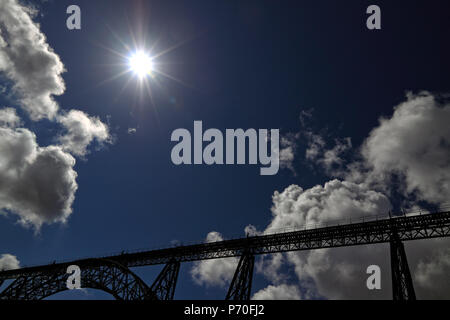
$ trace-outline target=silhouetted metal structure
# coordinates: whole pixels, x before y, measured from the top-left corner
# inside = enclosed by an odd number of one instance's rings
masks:
[[[176,261],[167,264],[161,272],[149,290],[156,295],[157,300],[171,300],[173,299],[177,281],[180,267],[180,262]]]
[[[114,261],[106,259],[86,259],[78,264],[81,270],[81,286],[84,288],[98,289],[109,293],[119,300],[143,300],[155,298],[151,294],[147,285],[129,269]],[[40,300],[59,292],[67,290],[66,282],[68,278],[69,274],[66,273],[67,267],[55,264],[51,271],[48,268],[40,272],[24,273],[18,276],[13,283],[9,286],[1,293],[0,298],[14,300]]]
[[[82,286],[106,291],[118,299],[172,299],[181,262],[231,257],[242,257],[227,295],[228,299],[248,299],[250,295],[253,264],[253,255],[327,248],[384,243],[391,243],[391,260],[393,275],[393,299],[413,299],[415,296],[402,241],[446,237],[450,236],[450,211],[412,216],[404,216],[364,222],[332,226],[229,240],[132,253],[126,253],[95,259],[84,259],[5,271],[0,272],[0,282],[9,279],[15,279],[0,295],[0,299],[42,299],[52,294],[66,289],[66,270],[69,265],[78,265],[82,270]],[[158,264],[167,264],[151,289],[128,268]]]
[[[252,283],[254,264],[254,256],[251,252],[247,252],[242,255],[239,262],[231,283],[228,292],[226,296],[226,300],[250,300],[251,289]]]
[[[392,284],[393,292],[393,300],[416,300],[412,279],[408,265],[405,251],[403,243],[400,240],[397,233],[393,233],[390,243],[391,267]]]

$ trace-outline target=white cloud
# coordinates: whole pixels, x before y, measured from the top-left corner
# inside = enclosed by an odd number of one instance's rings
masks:
[[[364,247],[326,250],[315,250],[306,252],[296,253],[266,255],[256,263],[256,270],[276,285],[272,285],[256,293],[254,298],[263,299],[291,299],[326,297],[331,298],[371,298],[391,294],[386,290],[381,293],[369,292],[365,286],[367,275],[361,267],[364,263],[385,265],[383,246],[379,246],[375,249]],[[296,185],[291,185],[282,192],[275,192],[273,196],[272,221],[263,233],[271,233],[280,232],[287,228],[297,229],[304,226],[339,220],[379,214],[385,214],[390,210],[391,205],[387,197],[381,193],[366,189],[363,185],[345,181],[333,180],[328,182],[323,186],[319,185],[305,190]],[[213,285],[223,285],[227,282],[221,279],[231,279],[237,263],[237,259],[232,263],[227,263],[223,260],[212,260],[199,263],[204,268],[197,268],[195,275],[203,281],[197,283]],[[298,290],[297,285],[287,285],[288,275],[281,272],[281,266],[286,263],[293,266],[295,270],[303,291]],[[258,233],[254,227],[248,226],[247,230]]]
[[[5,270],[7,270],[16,269],[20,267],[20,263],[16,256],[9,254],[2,254],[0,257],[0,271]]]
[[[91,117],[81,111],[75,110],[60,113],[58,104],[53,98],[64,93],[65,87],[61,74],[65,71],[61,60],[46,41],[45,35],[41,32],[39,24],[32,20],[38,14],[37,9],[22,4],[16,0],[0,0],[0,72],[11,81],[12,92],[18,97],[20,105],[34,122],[46,118],[57,122],[66,130],[56,138],[60,145],[38,146],[34,133],[24,128],[18,128],[22,123],[13,108],[0,109],[0,213],[4,211],[18,215],[21,223],[25,225],[31,225],[38,229],[44,223],[65,222],[72,212],[72,206],[77,188],[76,178],[77,174],[74,170],[75,160],[71,154],[82,157],[88,153],[88,147],[94,140],[100,145],[111,142],[109,128],[96,117]]]
[[[59,107],[52,96],[64,94],[65,88],[61,75],[64,71],[64,67],[59,57],[46,42],[46,37],[40,30],[38,25],[32,21],[33,9],[22,5],[16,0],[1,0],[0,5],[0,70],[10,79],[14,82],[14,89],[19,96],[23,107],[34,121],[44,118],[54,119]]]
[[[76,110],[70,110],[68,113],[58,116],[58,122],[65,128],[66,133],[58,138],[58,139],[64,150],[81,157],[85,156],[88,152],[87,148],[94,140],[101,145],[110,141],[110,136],[108,127],[96,117],[90,117],[82,111]]]
[[[280,144],[279,159],[280,167],[282,168],[286,168],[290,169],[295,175],[295,169],[294,171],[293,163],[295,156],[296,148],[297,150],[296,143],[297,138],[298,140],[299,134],[294,134],[290,133],[281,137]]]
[[[381,193],[366,189],[365,186],[345,181],[333,180],[328,182],[323,186],[319,185],[305,190],[296,185],[291,185],[282,192],[275,192],[273,196],[272,221],[266,229],[265,233],[277,232],[284,228],[300,228],[306,225],[312,225],[335,221],[344,220],[348,221],[350,217],[357,218],[373,215],[387,213],[391,206],[387,197]],[[365,286],[366,273],[361,268],[363,259],[359,256],[368,257],[372,265],[375,258],[377,250],[368,250],[366,246],[357,248],[312,250],[298,253],[294,252],[286,254],[288,263],[294,266],[299,281],[302,285],[304,298],[312,298],[325,297],[335,299],[344,298],[371,298],[372,294]],[[275,271],[280,268],[282,261],[279,257],[268,257],[276,260],[272,267]],[[273,281],[273,275],[268,279]]]
[[[17,116],[16,111],[14,108],[2,108],[4,109],[0,109],[0,126],[3,127],[7,127],[14,128],[21,125],[22,124],[20,118]]]
[[[399,177],[402,181],[400,192],[406,197],[413,196],[417,199],[439,204],[448,201],[450,194],[450,104],[439,103],[435,97],[429,93],[425,92],[418,95],[408,94],[406,101],[397,106],[391,118],[382,118],[378,127],[374,129],[364,143],[362,149],[364,161],[362,165],[353,165],[349,179],[363,179],[368,183],[388,191],[393,176]]]
[[[295,185],[290,186],[280,193],[275,191],[273,198],[272,221],[264,232],[275,232],[284,228],[293,228],[308,224],[319,224],[325,221],[354,218],[363,215],[384,214],[391,208],[387,196],[392,191],[391,186],[396,185],[405,198],[415,196],[415,200],[423,200],[439,204],[448,201],[450,194],[450,104],[441,103],[431,94],[424,92],[418,95],[408,94],[407,100],[395,108],[392,117],[381,119],[379,126],[373,129],[361,148],[361,160],[349,163],[347,173],[342,167],[344,160],[338,155],[351,147],[350,140],[336,140],[336,146],[330,150],[325,150],[326,142],[321,136],[309,132],[309,146],[306,153],[307,159],[314,161],[326,169],[328,173],[340,175],[348,181],[333,180],[324,185],[305,190]],[[293,265],[305,298],[356,299],[391,299],[391,287],[389,253],[389,245],[378,245],[316,250],[296,253],[292,252],[286,254],[288,264]],[[450,282],[446,276],[450,270],[449,238],[405,243],[410,268],[414,278],[417,297],[422,298],[450,298]],[[365,285],[366,278],[365,268],[372,264],[380,265],[382,272],[382,290],[368,291]],[[272,261],[263,261],[273,272],[263,272],[270,281],[280,283],[282,260],[278,257],[271,257]],[[400,179],[400,183],[394,184],[392,180],[395,176]],[[329,170],[337,164],[340,170]]]
[[[258,231],[255,226],[251,225],[249,225],[245,227],[244,231],[247,236],[256,236],[261,234],[262,233]]]
[[[213,286],[220,286],[222,287],[229,283],[233,276],[237,266],[238,262],[238,258],[222,258],[220,259],[204,260],[195,262],[193,267],[190,272],[193,279],[198,285]],[[223,239],[222,235],[217,232],[211,232],[207,234],[206,242],[211,242],[222,241]]]
[[[391,206],[387,197],[381,193],[367,189],[362,185],[346,181],[335,180],[326,182],[324,186],[318,185],[310,189],[304,189],[296,185],[292,185],[288,187],[282,192],[275,191],[272,199],[273,203],[272,212],[273,218],[265,232],[275,232],[281,229],[288,228],[298,228],[307,225],[319,224],[328,221],[346,219],[350,217],[361,217],[365,215],[385,214],[390,210]]]
[[[329,172],[333,171],[335,165],[339,166],[343,164],[344,160],[340,157],[342,153],[348,150],[352,147],[351,139],[348,137],[341,140],[337,139],[335,141],[335,146],[331,149],[324,151],[323,158],[319,160],[323,165]]]
[[[352,147],[350,139],[336,140],[333,149],[326,149],[327,144],[322,136],[306,131],[309,142],[305,157],[327,169],[327,173],[340,175],[344,180],[333,180],[306,190],[297,185],[291,185],[281,192],[275,191],[272,200],[272,221],[262,233],[274,233],[289,229],[297,229],[307,225],[313,226],[339,220],[349,222],[350,218],[354,221],[362,216],[385,215],[392,208],[388,197],[394,184],[406,199],[422,200],[438,204],[447,203],[450,193],[450,104],[443,103],[429,93],[424,92],[418,95],[408,94],[406,101],[395,107],[392,117],[381,119],[379,126],[373,129],[361,148],[361,158],[345,165],[345,161],[340,155]],[[256,264],[256,271],[262,274],[273,284],[255,294],[253,298],[273,299],[286,296],[305,299],[323,298],[334,299],[392,299],[389,250],[389,244],[380,244],[276,254],[263,256]],[[450,238],[404,242],[408,260],[418,298],[450,299],[450,281],[448,277],[450,270]],[[382,290],[368,290],[366,286],[366,268],[374,264],[381,267]],[[282,269],[286,265],[293,267],[299,284],[285,284],[289,277]],[[252,234],[261,234],[254,226],[248,225],[245,231]],[[395,176],[401,180],[394,183]],[[301,118],[303,126],[306,118]],[[301,116],[309,117],[309,113]]]
[[[255,266],[255,270],[259,273],[263,274],[270,281],[275,284],[280,284],[288,279],[288,276],[280,271],[281,266],[286,262],[285,255],[281,253],[274,253],[276,254],[264,255],[260,258],[256,260]]]
[[[298,287],[294,285],[281,284],[277,286],[270,285],[267,287],[257,292],[253,295],[252,300],[299,300],[301,296],[300,295],[300,291]]]
[[[70,155],[57,146],[39,147],[36,141],[36,136],[29,130],[22,128],[14,129],[0,126],[0,210],[7,210],[19,216],[19,221],[26,225],[32,225],[38,229],[43,223],[64,222],[72,211],[71,207],[77,187],[76,179],[77,175],[73,168],[76,160]]]
[[[14,90],[19,96],[21,105],[28,113],[32,120],[36,121],[45,118],[55,120],[64,127],[67,133],[59,137],[59,142],[63,145],[63,149],[83,158],[87,153],[87,148],[90,143],[95,140],[100,143],[111,142],[108,126],[100,121],[97,117],[91,117],[79,110],[72,110],[59,114],[59,107],[53,97],[64,93],[65,85],[61,75],[64,71],[64,66],[59,57],[48,44],[45,36],[40,30],[40,26],[31,19],[37,13],[36,9],[22,5],[16,0],[5,0],[0,3],[0,69],[13,83]]]
[[[413,267],[413,280],[419,299],[450,299],[450,280],[449,276],[450,270],[450,239],[434,239],[432,240],[424,240],[417,242],[407,243],[407,251],[409,262]]]
[[[305,154],[306,159],[320,165],[325,171],[329,175],[337,177],[341,176],[342,166],[345,162],[342,158],[342,154],[351,149],[352,145],[351,140],[349,137],[342,139],[335,139],[335,145],[330,149],[326,148],[327,143],[323,137],[311,131],[306,131],[305,134],[308,144]]]
[[[307,160],[315,161],[323,152],[323,148],[324,148],[326,144],[324,140],[321,136],[310,131],[306,131],[305,134],[308,139],[308,147],[305,154]]]

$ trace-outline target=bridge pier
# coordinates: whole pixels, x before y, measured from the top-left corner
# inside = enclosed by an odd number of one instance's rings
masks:
[[[250,300],[253,273],[254,265],[254,255],[249,252],[245,252],[241,257],[238,265],[229,288],[229,290],[226,296],[226,300]]]
[[[392,282],[393,300],[416,300],[411,274],[408,266],[406,254],[404,246],[397,233],[395,232],[391,235],[390,244],[391,268]]]
[[[180,267],[180,261],[173,261],[165,265],[165,266],[152,285],[150,289],[155,295],[156,300],[173,300],[175,290],[178,276]]]

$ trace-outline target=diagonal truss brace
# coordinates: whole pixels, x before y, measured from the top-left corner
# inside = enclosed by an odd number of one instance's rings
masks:
[[[154,293],[156,300],[173,300],[175,290],[179,272],[180,266],[180,261],[173,261],[165,265],[165,266],[152,285],[149,289]]]
[[[241,257],[233,278],[226,296],[226,300],[250,300],[253,273],[254,265],[254,255],[249,252],[245,252]]]
[[[393,296],[393,300],[416,300],[416,298],[411,275],[408,265],[405,251],[404,246],[397,233],[393,232],[390,242],[391,268]]]

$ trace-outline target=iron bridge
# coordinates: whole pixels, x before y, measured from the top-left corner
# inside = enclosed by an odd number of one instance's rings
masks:
[[[226,296],[227,300],[250,300],[255,255],[338,247],[386,243],[390,243],[391,274],[394,300],[416,300],[412,278],[409,270],[403,242],[413,240],[446,237],[450,236],[450,211],[445,211],[411,216],[398,216],[368,221],[256,236],[250,236],[243,238],[131,253],[125,253],[98,258],[91,258],[4,271],[0,271],[0,287],[5,280],[14,279],[0,294],[0,299],[9,300],[40,300],[67,289],[66,282],[69,276],[66,272],[69,265],[80,266],[82,287],[102,290],[121,300],[173,300],[174,294],[181,263],[201,260],[234,257],[241,257]],[[129,268],[154,265],[166,264],[150,287]]]

